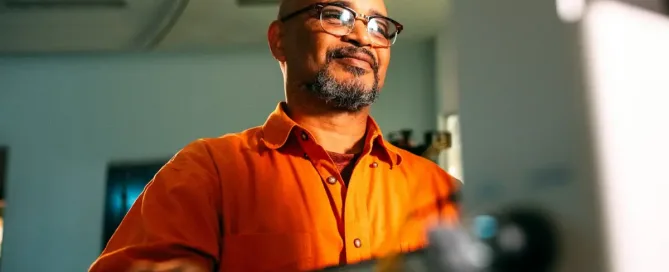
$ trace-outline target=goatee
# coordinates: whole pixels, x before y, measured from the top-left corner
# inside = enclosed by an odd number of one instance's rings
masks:
[[[355,47],[343,47],[330,50],[327,54],[326,63],[323,68],[319,70],[312,82],[306,84],[306,88],[310,93],[318,98],[334,109],[352,112],[358,111],[365,107],[372,105],[379,96],[379,88],[378,65],[375,60],[372,67],[374,78],[374,82],[371,87],[367,86],[357,78],[367,73],[364,69],[350,66],[345,67],[348,72],[354,75],[356,79],[344,81],[338,81],[329,71],[331,63],[334,59],[349,56],[358,53],[368,54],[374,60],[373,54],[366,49]]]

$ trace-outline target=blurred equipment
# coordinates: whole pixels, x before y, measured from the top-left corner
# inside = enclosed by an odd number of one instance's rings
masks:
[[[426,131],[423,136],[423,144],[415,144],[412,140],[413,130],[409,129],[405,129],[398,132],[390,133],[388,138],[390,143],[400,148],[408,151],[416,155],[425,157],[432,160],[436,160],[436,157],[444,150],[448,149],[452,144],[450,132],[440,131]]]
[[[652,12],[646,0],[643,8],[618,1],[587,1],[581,16],[560,22],[547,1],[513,1],[514,5],[483,1],[455,0],[453,12],[456,16],[459,70],[460,106],[463,141],[463,162],[466,181],[462,197],[465,216],[472,217],[500,209],[515,211],[511,207],[539,207],[557,229],[561,249],[558,261],[550,271],[632,272],[645,271],[668,271],[669,241],[667,214],[669,183],[665,168],[669,151],[669,79],[666,75],[666,67],[669,63],[669,19],[662,8]]]

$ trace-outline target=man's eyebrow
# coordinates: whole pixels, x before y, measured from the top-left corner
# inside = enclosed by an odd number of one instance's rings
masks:
[[[349,1],[337,0],[339,1],[330,1],[325,3],[330,4],[341,6],[351,8],[351,2]],[[375,9],[370,9],[370,10],[366,12],[362,12],[360,13],[365,13],[366,15],[373,16],[378,16],[385,17],[387,16],[383,14],[379,11]]]

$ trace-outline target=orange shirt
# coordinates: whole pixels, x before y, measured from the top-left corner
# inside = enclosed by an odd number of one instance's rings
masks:
[[[364,150],[358,157],[347,186],[342,179],[340,172],[326,151],[312,138],[310,133],[290,119],[279,105],[263,126],[213,139],[201,139],[191,143],[173,157],[157,174],[134,204],[109,242],[103,253],[90,268],[91,272],[125,272],[131,263],[140,260],[162,261],[177,258],[187,258],[213,268],[217,271],[297,271],[310,270],[381,257],[389,253],[415,250],[426,245],[425,233],[429,217],[438,215],[449,222],[457,221],[457,209],[451,202],[441,205],[454,192],[455,180],[431,161],[396,148],[383,139],[381,132],[374,120],[369,118]]]

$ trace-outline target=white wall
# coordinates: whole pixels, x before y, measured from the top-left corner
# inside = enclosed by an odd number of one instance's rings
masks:
[[[452,114],[457,113],[459,102],[457,75],[458,77],[457,66],[457,52],[455,39],[454,26],[452,22],[451,9],[450,3],[446,11],[446,16],[445,23],[435,38],[435,74],[438,76],[435,76],[435,107],[439,114]]]
[[[602,267],[601,234],[597,209],[596,184],[592,174],[592,163],[586,122],[585,97],[580,79],[581,71],[578,33],[575,25],[566,24],[558,19],[556,1],[518,0],[513,1],[453,0],[455,27],[453,39],[457,42],[458,81],[465,185],[463,189],[463,210],[466,215],[498,211],[519,205],[529,208],[541,208],[551,217],[560,233],[561,253],[559,264],[555,271],[608,271]]]
[[[449,1],[444,12],[446,14],[443,25],[435,39],[435,107],[439,117],[437,121],[437,129],[444,131],[450,131],[452,134],[452,146],[444,152],[441,153],[438,159],[438,164],[452,175],[462,181],[462,172],[461,155],[459,131],[459,125],[448,124],[448,115],[458,114],[459,106],[458,72],[457,61],[457,51],[455,39],[455,26],[453,23],[452,8],[453,8],[451,1]]]
[[[84,271],[99,253],[101,246],[105,174],[107,163],[113,161],[167,158],[188,142],[199,137],[215,136],[262,124],[283,95],[282,81],[278,67],[264,46],[230,50],[226,53],[190,54],[118,54],[0,57],[0,144],[10,145],[6,219],[1,271]],[[436,128],[434,96],[433,42],[399,43],[394,49],[386,87],[373,112],[385,132],[411,127],[419,131]]]

